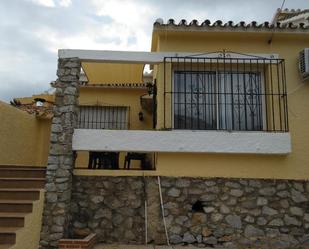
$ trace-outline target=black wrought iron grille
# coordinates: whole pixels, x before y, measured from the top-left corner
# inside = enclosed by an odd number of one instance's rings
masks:
[[[129,122],[128,121],[128,107],[110,106],[79,106],[78,124],[78,128],[83,129],[128,129]]]
[[[185,57],[168,57],[164,59],[164,122],[165,128],[178,129],[207,130],[263,131],[273,131],[284,132],[288,131],[288,119],[286,85],[284,59],[270,59],[257,57],[251,58],[231,58],[221,57],[217,58]],[[166,117],[171,114],[171,118]]]

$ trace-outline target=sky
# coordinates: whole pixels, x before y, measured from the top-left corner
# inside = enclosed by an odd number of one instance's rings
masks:
[[[50,90],[50,82],[56,80],[57,56],[58,49],[83,49],[143,51],[150,51],[152,29],[154,21],[159,17],[166,21],[172,17],[177,23],[182,19],[189,21],[196,18],[200,23],[207,19],[213,22],[220,19],[225,22],[231,20],[235,22],[243,21],[250,22],[254,20],[259,22],[270,21],[277,8],[281,6],[283,0],[0,0],[0,100],[8,102],[15,97],[29,96]],[[309,8],[309,0],[285,0],[284,8]]]

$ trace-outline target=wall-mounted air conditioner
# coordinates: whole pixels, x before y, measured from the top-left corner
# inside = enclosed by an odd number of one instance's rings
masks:
[[[302,79],[305,80],[309,80],[309,48],[306,48],[300,52],[299,55],[299,68],[301,75]]]

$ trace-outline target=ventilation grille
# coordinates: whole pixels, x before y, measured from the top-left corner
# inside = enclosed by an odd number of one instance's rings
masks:
[[[302,78],[305,80],[309,79],[309,48],[306,48],[300,52],[299,55],[299,68]]]
[[[304,50],[300,52],[299,59],[299,67],[301,74],[304,74],[305,72],[305,52]]]

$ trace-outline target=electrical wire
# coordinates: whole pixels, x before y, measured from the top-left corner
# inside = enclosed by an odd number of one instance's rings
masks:
[[[273,39],[274,34],[274,30],[271,34],[271,36],[269,40],[268,39],[268,44],[271,44]],[[279,13],[281,13],[284,6],[286,0],[283,0],[281,6],[279,10]],[[277,20],[275,20],[279,17],[276,16],[276,19],[272,22],[275,23],[276,23]]]

